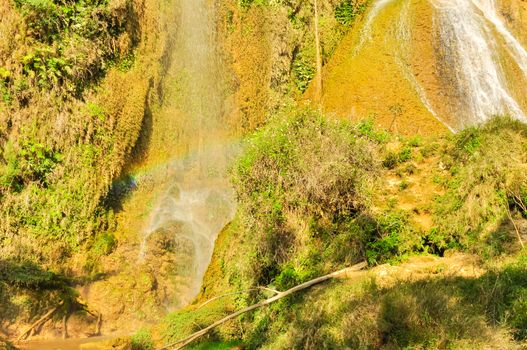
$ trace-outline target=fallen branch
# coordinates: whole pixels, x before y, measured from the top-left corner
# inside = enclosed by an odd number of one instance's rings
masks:
[[[201,304],[198,308],[199,309],[212,302],[222,298],[234,295],[244,294],[249,293],[254,291],[263,290],[271,292],[275,294],[279,294],[280,292],[276,290],[270,288],[264,287],[257,287],[255,288],[254,288],[242,291],[232,292],[217,296],[210,299]]]
[[[218,326],[245,313],[270,304],[294,293],[308,288],[312,286],[323,282],[330,279],[348,277],[348,273],[359,271],[367,266],[367,262],[362,262],[351,267],[340,270],[324,276],[319,277],[301,284],[283,292],[280,292],[274,296],[261,302],[257,303],[231,314],[203,329],[190,335],[186,338],[180,340],[167,345],[157,350],[164,350],[173,347],[177,350],[182,349],[189,344]]]
[[[41,324],[48,320],[63,304],[62,300],[56,307],[47,312],[47,313],[34,323],[25,331],[17,338],[17,342],[25,339],[32,330],[36,328]]]

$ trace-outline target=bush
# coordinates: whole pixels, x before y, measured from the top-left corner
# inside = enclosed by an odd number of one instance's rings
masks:
[[[47,178],[62,158],[61,154],[42,144],[38,143],[31,139],[26,140],[21,140],[20,144],[15,148],[13,144],[8,144],[4,152],[5,164],[0,176],[0,192],[11,189],[18,193],[23,187],[32,182],[38,183],[44,187],[48,185],[48,180]]]
[[[338,22],[343,25],[348,25],[352,24],[357,16],[365,12],[367,5],[364,1],[350,0],[344,0],[336,7],[335,12],[335,17]]]
[[[483,126],[470,128],[454,136],[442,161],[451,173],[446,182],[446,193],[437,198],[434,209],[438,231],[447,245],[458,244],[466,248],[481,249],[482,243],[492,239],[492,235],[500,230],[501,225],[508,220],[509,211],[517,211],[525,215],[525,190],[527,186],[527,125],[507,118],[495,118]]]
[[[310,50],[306,50],[295,57],[292,64],[293,80],[295,83],[298,90],[302,93],[306,91],[311,81],[314,77],[316,72],[315,61],[314,53]]]
[[[249,142],[245,155],[239,160],[233,176],[249,241],[255,242],[252,273],[258,283],[269,283],[283,271],[281,264],[291,260],[292,247],[298,239],[307,243],[311,239],[321,242],[340,233],[338,227],[346,224],[349,220],[369,206],[370,189],[379,172],[375,143],[361,132],[357,126],[342,122],[328,121],[313,111],[306,110],[295,113],[292,117],[276,121],[253,136]]]
[[[150,350],[154,349],[154,343],[152,337],[152,336],[149,331],[145,330],[140,330],[131,337],[132,350]]]

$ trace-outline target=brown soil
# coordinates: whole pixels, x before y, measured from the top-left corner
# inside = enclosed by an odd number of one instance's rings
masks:
[[[78,339],[54,340],[49,340],[31,341],[16,346],[22,350],[96,350],[100,349],[99,343],[110,339],[110,337],[99,337],[95,338]]]
[[[434,225],[432,217],[430,213],[430,206],[433,202],[436,196],[443,194],[444,190],[441,185],[434,182],[435,177],[441,174],[446,170],[442,169],[440,160],[438,156],[424,157],[420,154],[420,148],[414,148],[411,162],[404,163],[393,169],[387,171],[380,184],[384,191],[377,191],[377,196],[374,200],[375,206],[378,210],[384,210],[387,204],[390,200],[394,200],[396,207],[407,213],[410,219],[415,226],[425,232],[429,231]],[[398,143],[387,145],[398,151],[400,146]]]

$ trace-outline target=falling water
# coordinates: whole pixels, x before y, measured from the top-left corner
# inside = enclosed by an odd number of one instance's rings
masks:
[[[527,75],[527,52],[507,28],[499,16],[496,9],[496,5],[494,0],[473,0],[473,4],[480,10],[482,15],[491,23],[504,39],[510,52],[514,57],[516,62],[520,67],[524,75]]]
[[[368,13],[364,24],[362,28],[359,42],[354,50],[356,55],[360,51],[366,42],[372,39],[371,36],[371,28],[375,19],[384,8],[389,4],[394,2],[394,0],[377,0],[372,6]]]
[[[173,66],[171,78],[177,86],[176,104],[179,111],[173,113],[173,122],[178,128],[178,134],[174,135],[187,151],[187,156],[172,161],[166,170],[168,177],[164,192],[159,197],[152,210],[148,224],[143,234],[140,253],[140,261],[147,264],[149,256],[148,243],[160,235],[173,239],[177,261],[172,270],[178,272],[177,287],[177,300],[172,301],[175,306],[183,306],[189,303],[198,293],[204,275],[211,258],[216,238],[221,229],[233,218],[235,211],[234,195],[227,178],[227,168],[236,148],[226,137],[225,122],[223,76],[221,58],[216,47],[214,11],[212,1],[202,0],[180,0],[178,4],[177,35],[173,52]]]
[[[490,13],[494,10],[493,6],[484,6],[486,15],[482,14],[475,1],[467,0],[434,0],[433,3],[437,10],[437,23],[444,52],[443,57],[448,61],[444,63],[449,65],[454,76],[460,98],[459,110],[462,114],[462,126],[483,122],[491,116],[508,114],[516,118],[525,120],[525,116],[520,106],[511,94],[504,72],[499,63],[499,48],[491,23],[487,18],[494,18],[494,25],[498,26],[501,22],[497,19],[497,15]],[[484,1],[476,1],[481,5]]]
[[[403,75],[409,82],[430,113],[452,130],[459,130],[467,126],[481,123],[496,115],[509,115],[517,119],[527,121],[526,110],[523,99],[525,88],[513,80],[525,81],[527,77],[527,52],[507,27],[498,11],[495,0],[427,0],[433,10],[433,30],[436,34],[431,38],[436,48],[436,66],[429,66],[429,70],[438,70],[434,73],[442,79],[443,86],[431,85],[425,90],[412,68],[412,55],[419,62],[419,53],[409,51],[413,30],[423,30],[412,26],[409,22],[411,8],[417,4],[409,0],[376,0],[365,18],[358,45],[354,48],[356,55],[371,38],[374,23],[388,6],[395,6],[400,9],[400,19],[396,21],[396,29],[385,28],[385,40],[396,40],[398,47],[393,47],[393,55]],[[521,76],[511,76],[511,69],[517,74]]]

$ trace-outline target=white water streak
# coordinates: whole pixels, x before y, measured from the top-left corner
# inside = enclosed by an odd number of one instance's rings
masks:
[[[440,122],[446,126],[451,132],[455,131],[451,126],[447,124],[441,116],[435,111],[427,97],[425,91],[419,83],[408,62],[409,58],[409,47],[411,40],[411,31],[409,23],[410,11],[410,2],[405,2],[399,18],[397,29],[397,38],[399,42],[398,51],[396,55],[396,61],[405,77],[413,87],[426,109]]]
[[[386,6],[395,1],[396,0],[377,0],[373,5],[370,11],[369,11],[361,32],[359,43],[357,45],[354,50],[354,55],[358,54],[366,42],[371,40],[371,28],[376,18],[379,14]]]
[[[520,43],[508,29],[500,18],[497,12],[494,0],[472,0],[473,4],[480,10],[482,15],[490,22],[494,25],[495,28],[505,41],[507,48],[527,78],[527,52]]]
[[[519,105],[511,95],[508,89],[504,73],[498,63],[497,53],[499,49],[492,30],[487,19],[481,15],[471,0],[434,0],[434,4],[437,10],[438,21],[442,44],[446,51],[446,58],[452,61],[455,66],[455,74],[458,87],[462,95],[466,110],[462,120],[462,126],[480,123],[495,115],[508,114],[516,118],[526,120],[525,116]]]

